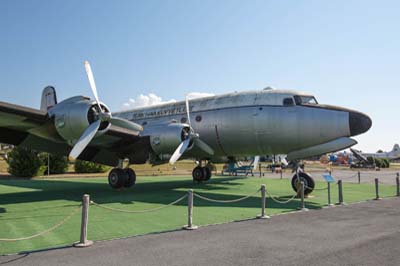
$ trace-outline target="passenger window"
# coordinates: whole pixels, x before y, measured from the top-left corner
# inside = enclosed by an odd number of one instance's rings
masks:
[[[293,106],[294,104],[294,102],[292,98],[285,98],[283,101],[283,105],[286,106]]]

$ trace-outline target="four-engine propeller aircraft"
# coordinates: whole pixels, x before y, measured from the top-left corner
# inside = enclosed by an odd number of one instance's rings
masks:
[[[206,162],[226,162],[245,156],[253,156],[261,154],[287,154],[287,159],[291,161],[345,149],[356,144],[356,140],[349,138],[365,132],[372,126],[371,118],[360,112],[340,107],[319,104],[314,96],[294,91],[270,89],[233,93],[142,108],[111,114],[110,109],[99,100],[90,64],[85,62],[86,71],[95,100],[81,96],[73,97],[58,103],[55,89],[47,86],[43,92],[41,110],[0,102],[0,142],[26,147],[55,154],[68,155],[75,159],[90,161],[116,167],[108,174],[109,185],[114,188],[129,187],[135,184],[136,178],[135,172],[131,168],[122,169],[123,161],[127,159],[130,164],[142,164],[148,162],[155,164],[169,162],[173,165],[178,159],[191,158],[200,163],[193,171],[193,179],[197,181],[209,180],[212,172],[206,166]],[[314,186],[314,180],[306,172],[292,178],[293,189],[297,188],[296,184],[299,180],[304,180],[309,194]]]

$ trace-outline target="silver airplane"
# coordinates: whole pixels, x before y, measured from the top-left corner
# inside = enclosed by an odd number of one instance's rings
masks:
[[[149,162],[154,165],[168,162],[172,164],[181,159],[194,159],[198,164],[192,172],[193,179],[198,182],[210,180],[212,171],[206,166],[208,162],[218,163],[231,161],[241,157],[271,154],[287,154],[287,160],[292,161],[345,149],[358,143],[352,137],[368,131],[372,124],[371,119],[361,112],[340,107],[319,104],[313,95],[289,90],[268,89],[233,93],[142,108],[111,114],[110,110],[104,103],[100,103],[90,64],[85,62],[86,73],[95,99],[79,96],[70,98],[58,103],[55,88],[48,86],[43,91],[41,110],[0,102],[0,142],[27,147],[34,150],[69,156],[75,159],[90,161],[116,167],[110,171],[108,178],[109,184],[112,188],[130,187],[136,183],[136,173],[130,168],[123,169],[123,160],[129,160],[129,164],[143,164]],[[292,187],[296,192],[299,181],[304,181],[307,187],[306,194],[312,193],[314,182],[310,174],[303,172],[292,177]]]
[[[370,157],[383,159],[394,160],[398,160],[400,157],[400,148],[399,144],[395,144],[392,150],[387,152],[368,153],[366,153],[359,151],[357,151],[363,155],[363,156],[367,158]]]

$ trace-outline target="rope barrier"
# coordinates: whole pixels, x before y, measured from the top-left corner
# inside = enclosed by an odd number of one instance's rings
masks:
[[[267,195],[275,202],[279,204],[286,204],[294,200],[297,195],[297,192],[289,199],[285,201],[278,200],[277,197],[274,196],[270,194],[270,193],[267,189],[266,191]]]
[[[126,210],[120,209],[104,206],[93,201],[91,201],[91,204],[97,207],[105,209],[112,211],[127,213],[145,213],[157,211],[169,207],[178,203],[187,197],[187,195],[185,195],[180,198],[166,205],[152,209],[142,210]]]
[[[193,195],[197,197],[206,201],[218,203],[234,203],[242,201],[247,199],[257,194],[262,189],[258,189],[257,191],[251,194],[241,198],[232,200],[218,200],[205,197],[196,193],[193,193]]]
[[[72,216],[76,214],[77,211],[81,209],[81,204],[79,207],[75,209],[67,216],[58,223],[53,226],[50,228],[44,231],[34,235],[26,237],[11,239],[6,239],[0,238],[0,241],[9,242],[19,241],[32,239],[46,234],[51,232],[55,230],[62,225],[68,221]]]

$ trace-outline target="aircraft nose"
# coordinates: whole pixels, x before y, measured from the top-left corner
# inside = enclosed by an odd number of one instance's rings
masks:
[[[354,111],[350,111],[349,114],[349,120],[350,134],[351,136],[355,136],[363,133],[367,131],[371,128],[372,124],[372,122],[371,118],[367,115],[360,112]]]

